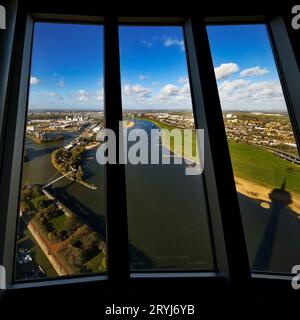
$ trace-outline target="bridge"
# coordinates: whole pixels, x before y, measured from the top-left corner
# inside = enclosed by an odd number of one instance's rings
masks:
[[[72,170],[68,172],[53,180],[47,184],[42,187],[43,190],[47,188],[53,184],[66,177],[74,172],[76,172],[76,169],[75,169],[71,167]]]

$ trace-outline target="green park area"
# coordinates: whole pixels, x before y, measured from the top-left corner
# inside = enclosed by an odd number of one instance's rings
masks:
[[[199,150],[196,141],[196,132],[193,130],[185,130],[186,137],[187,138],[183,139],[184,133],[184,129],[168,124],[157,121],[150,118],[140,118],[143,120],[150,121],[162,130],[162,137],[161,135],[162,144],[172,152],[176,154],[184,157],[194,162],[199,162]],[[173,143],[176,141],[181,141],[178,143]],[[173,132],[170,134],[171,130]]]
[[[78,146],[72,149],[73,150],[68,151],[62,148],[59,148],[52,153],[51,158],[53,166],[62,174],[67,174],[65,173],[71,172],[70,177],[71,179],[76,180],[82,180],[83,175],[82,162],[82,156],[85,150],[86,149],[82,146]]]
[[[296,193],[300,194],[300,166],[292,163],[277,156],[272,152],[257,146],[229,141],[229,147],[233,169],[236,176],[272,189],[281,187],[283,181],[285,181],[287,190]],[[181,132],[183,130],[171,125],[159,122],[149,118],[142,119],[152,122],[160,128],[169,130],[177,129]],[[191,154],[187,154],[187,158],[192,159],[191,155],[195,155],[195,150],[196,144],[194,143],[196,138],[195,132],[193,130],[193,140],[187,140],[189,141],[193,141],[191,148],[190,146]],[[178,150],[174,146],[172,139],[170,150],[173,152],[178,154]],[[167,139],[162,133],[162,144]]]
[[[24,186],[22,190],[21,195],[21,209],[26,220],[31,222],[42,237],[43,240],[49,248],[55,252],[60,261],[71,274],[95,272],[101,272],[105,271],[106,265],[106,255],[105,244],[98,233],[94,230],[84,221],[73,213],[66,214],[56,200],[50,200],[45,196],[39,186],[32,186],[28,187]],[[34,238],[27,229],[27,235],[23,236]],[[44,261],[41,265],[47,265]],[[46,258],[42,254],[41,257]],[[48,273],[46,269],[47,277]]]
[[[270,151],[263,149],[263,148],[247,144],[229,142],[229,147],[232,164],[235,176],[257,183],[270,188],[276,188],[280,187],[283,181],[286,181],[286,189],[295,193],[300,193],[300,166],[292,163],[277,156]]]

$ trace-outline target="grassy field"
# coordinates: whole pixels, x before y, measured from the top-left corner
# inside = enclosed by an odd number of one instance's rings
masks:
[[[229,140],[229,146],[232,164],[235,176],[257,183],[269,188],[279,188],[284,180],[286,180],[286,189],[289,191],[300,194],[300,166],[284,160],[275,155],[271,152],[252,145],[230,142]],[[161,128],[169,130],[176,129],[176,127],[171,125],[166,124],[147,118],[143,120],[150,121]],[[171,151],[175,152],[173,143],[171,143]],[[193,145],[193,153],[195,148]]]
[[[85,262],[85,266],[90,272],[97,273],[105,272],[106,270],[106,259],[104,254],[102,253],[104,252],[101,252],[92,259],[86,263]]]
[[[274,155],[273,153],[252,145],[243,144],[239,143],[229,142],[229,147],[234,174],[238,177],[255,182],[267,187],[273,188],[277,188],[281,186],[282,182],[286,179],[286,189],[296,193],[300,193],[300,166],[284,160]]]
[[[151,122],[157,126],[161,129],[164,129],[170,131],[174,129],[175,129],[179,130],[178,135],[174,134],[174,139],[170,138],[170,146],[169,144],[169,140],[168,135],[163,132],[162,135],[162,144],[176,154],[183,156],[183,155],[190,160],[194,162],[199,162],[199,156],[198,147],[196,151],[196,135],[195,131],[191,131],[192,138],[188,137],[187,141],[190,142],[184,151],[183,129],[172,125],[163,123],[158,121],[156,121],[150,118],[140,118],[138,119],[145,120]],[[176,138],[180,139],[182,141],[181,145],[174,145],[174,140],[176,140]],[[193,142],[191,144],[190,141],[191,141]]]
[[[55,217],[50,220],[49,219],[49,223],[51,223],[54,229],[58,232],[64,231],[65,229],[65,223],[67,218],[65,214],[62,214]]]

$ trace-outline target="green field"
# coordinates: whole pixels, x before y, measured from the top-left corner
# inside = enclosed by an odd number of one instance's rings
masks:
[[[300,166],[287,161],[260,147],[241,143],[236,143],[228,141],[232,164],[235,176],[251,181],[272,189],[275,188],[280,188],[284,179],[286,182],[286,189],[289,191],[300,194]],[[151,122],[163,129],[171,130],[177,128],[171,125],[162,123],[148,118],[144,118],[141,120],[146,120]],[[171,151],[176,152],[172,143],[171,144]],[[193,152],[195,151],[193,145]]]
[[[61,214],[49,220],[49,222],[57,232],[61,232],[65,230],[65,223],[67,219],[66,215],[65,214]]]
[[[161,129],[164,129],[170,131],[174,129],[179,130],[177,134],[173,132],[174,140],[172,137],[169,144],[169,138],[167,132],[162,132],[162,144],[175,154],[183,156],[190,160],[194,162],[199,162],[199,154],[198,147],[196,151],[196,134],[194,130],[190,131],[191,132],[192,137],[188,136],[187,138],[188,144],[184,151],[184,146],[183,131],[184,129],[176,127],[176,126],[156,121],[150,118],[138,118],[138,119],[147,121],[151,122],[157,126]],[[181,145],[175,145],[174,142],[177,138],[182,141]],[[187,134],[189,131],[186,131]]]
[[[238,143],[229,142],[229,147],[234,174],[238,177],[255,182],[270,188],[277,188],[281,186],[282,182],[286,179],[286,189],[296,193],[300,193],[300,166],[279,158],[271,152],[256,146]]]
[[[86,263],[85,262],[85,266],[89,272],[98,273],[105,272],[106,270],[106,261],[105,254],[102,253],[104,252],[101,252],[92,259]]]
[[[228,141],[232,164],[235,176],[257,183],[269,188],[280,188],[283,181],[286,180],[286,189],[289,191],[300,194],[300,166],[287,161],[262,148],[248,144],[236,143]],[[177,127],[163,123],[147,118],[142,119],[145,120],[150,121],[161,128],[171,130]],[[171,151],[176,152],[172,143],[171,144]],[[193,152],[195,151],[193,145]]]

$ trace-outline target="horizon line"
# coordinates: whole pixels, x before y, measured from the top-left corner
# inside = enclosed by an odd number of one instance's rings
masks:
[[[77,108],[69,109],[71,108],[68,108],[64,109],[28,109],[28,113],[31,112],[59,112],[74,111],[79,112],[77,111],[86,112],[93,111],[100,112],[104,112],[104,109],[99,109],[89,108],[91,109],[83,108]],[[123,109],[123,112],[134,112],[132,111],[141,112],[145,111],[150,112],[167,112],[165,111],[172,112],[177,112],[179,111],[184,112],[188,112],[186,111],[193,113],[193,110],[187,109],[183,109],[179,108],[177,109],[171,108],[173,109],[164,108],[166,109]],[[267,112],[271,113],[282,112],[288,113],[288,110],[284,109],[278,109],[280,110],[274,109],[266,110],[260,109],[246,110],[240,109],[234,110],[236,109],[225,109],[227,110],[222,110],[222,113],[227,112],[262,112],[267,113]]]

